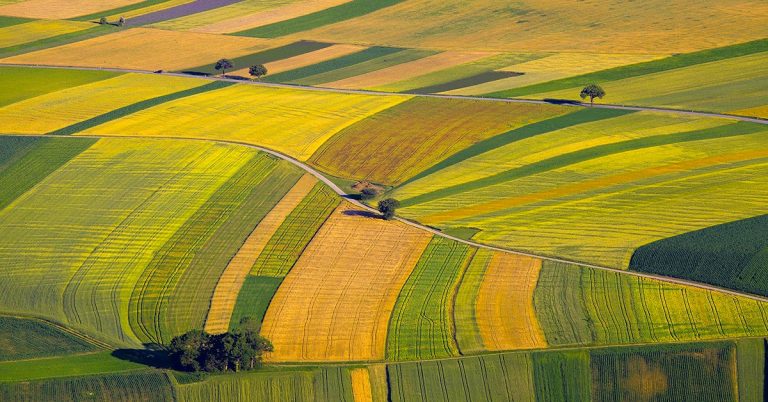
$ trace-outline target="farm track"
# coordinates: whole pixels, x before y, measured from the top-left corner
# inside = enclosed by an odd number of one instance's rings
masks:
[[[381,96],[404,96],[447,99],[457,99],[509,103],[546,104],[557,104],[565,106],[636,111],[644,111],[714,118],[721,118],[768,125],[768,119],[722,113],[655,107],[611,104],[596,104],[592,105],[581,102],[566,101],[517,98],[498,98],[478,96],[427,94],[388,92],[353,89],[344,89],[288,84],[259,82],[246,79],[223,78],[218,76],[200,76],[182,73],[168,72],[159,73],[147,70],[112,68],[44,65],[34,64],[26,64],[4,63],[0,62],[0,66],[53,69],[60,69],[94,71],[102,71],[145,74],[156,74],[160,75],[202,79],[214,81],[222,81],[267,87],[297,89],[312,91],[352,94],[374,95]]]

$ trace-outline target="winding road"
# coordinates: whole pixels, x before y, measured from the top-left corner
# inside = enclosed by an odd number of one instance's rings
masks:
[[[550,104],[554,102],[535,99],[514,99],[432,94],[407,94],[373,91],[328,88],[286,84],[260,82],[218,77],[192,76],[188,74],[167,72],[157,73],[145,70],[67,66],[34,65],[30,64],[0,64],[4,66],[82,70],[92,70],[146,74],[156,74],[233,82],[249,85],[280,88],[287,88],[326,92],[364,94],[386,96],[407,96],[452,99],[464,99],[493,102],[543,104]],[[608,267],[498,247],[475,242],[450,235],[433,228],[403,218],[395,217],[400,222],[442,237],[474,247],[536,258],[548,261],[566,263],[573,265],[650,279],[738,296],[760,301],[768,301],[768,297],[745,293],[699,282],[665,276]],[[379,213],[375,209],[349,197],[349,195],[319,171],[296,159],[271,149],[239,141],[215,140],[185,137],[105,136],[78,135],[75,137],[100,138],[134,138],[173,139],[203,141],[244,146],[264,152],[287,161],[311,174],[334,190],[338,195],[353,205],[374,213]],[[597,104],[593,106],[579,102],[567,102],[562,105],[577,107],[591,107],[608,109],[646,111],[716,118],[721,118],[768,125],[768,119],[717,113],[651,107],[604,104]],[[73,137],[64,135],[54,135],[58,137]]]

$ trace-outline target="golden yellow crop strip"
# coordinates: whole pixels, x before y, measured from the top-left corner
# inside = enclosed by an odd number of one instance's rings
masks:
[[[368,368],[362,368],[352,369],[350,372],[352,380],[352,385],[353,397],[355,402],[373,402],[373,398]]]
[[[92,27],[92,24],[84,22],[50,20],[39,20],[26,23],[0,28],[0,48],[9,47],[51,37],[84,30]]]
[[[547,346],[546,340],[536,317],[533,304],[533,297],[542,263],[540,259],[504,253],[495,253],[486,271],[481,284],[476,303],[476,316],[484,346],[488,350],[506,350],[540,348]]]
[[[400,290],[431,238],[430,234],[398,222],[385,221],[366,212],[344,204],[337,209],[317,234],[287,276],[275,295],[265,315],[262,333],[274,343],[275,351],[268,356],[268,361],[346,361],[383,359],[385,350],[388,322]]]
[[[270,88],[247,85],[235,85],[223,89],[212,91],[162,104],[88,130],[85,133],[104,135],[124,135],[174,137],[186,137],[235,141],[264,146],[292,156],[298,159],[305,160],[329,138],[342,129],[378,112],[408,100],[408,96],[390,96],[384,97],[359,94],[346,94],[299,90]]]
[[[316,178],[309,174],[305,174],[269,213],[262,220],[250,235],[237,253],[228,264],[217,283],[205,323],[205,331],[214,334],[226,332],[229,328],[230,320],[241,288],[254,263],[263,249],[285,219],[301,201],[312,189],[317,182]]]
[[[206,83],[192,78],[170,77],[141,74],[125,74],[113,78],[54,92],[31,98],[0,108],[0,131],[5,133],[26,134],[44,134],[140,101],[199,86]]]

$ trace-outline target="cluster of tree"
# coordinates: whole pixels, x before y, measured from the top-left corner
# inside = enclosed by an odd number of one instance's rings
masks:
[[[235,330],[221,334],[212,335],[199,330],[193,330],[172,339],[169,348],[170,361],[174,368],[187,371],[225,372],[230,371],[252,370],[261,366],[263,353],[273,351],[273,347],[270,341],[259,335],[256,327],[249,318],[245,318]]]
[[[116,23],[109,23],[106,17],[101,17],[99,21],[100,26],[101,25],[107,25],[109,24],[122,27],[125,23],[126,22],[125,17],[121,16]]]
[[[257,64],[249,67],[249,74],[257,79],[259,79],[264,76],[267,75],[268,71],[266,67],[262,64]],[[222,71],[222,75],[226,75],[226,70],[234,68],[234,64],[231,60],[223,58],[218,61],[214,66],[216,71]]]

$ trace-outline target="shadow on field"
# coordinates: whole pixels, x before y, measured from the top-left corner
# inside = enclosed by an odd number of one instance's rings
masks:
[[[583,103],[579,101],[573,100],[564,99],[544,98],[543,101],[544,101],[551,104],[560,105],[582,105]]]
[[[112,356],[121,359],[157,368],[169,369],[171,366],[168,351],[158,344],[146,343],[144,349],[118,349],[112,352]]]
[[[380,215],[369,211],[353,210],[346,210],[342,212],[344,215],[351,216],[358,216],[368,218],[380,219],[381,217]]]

